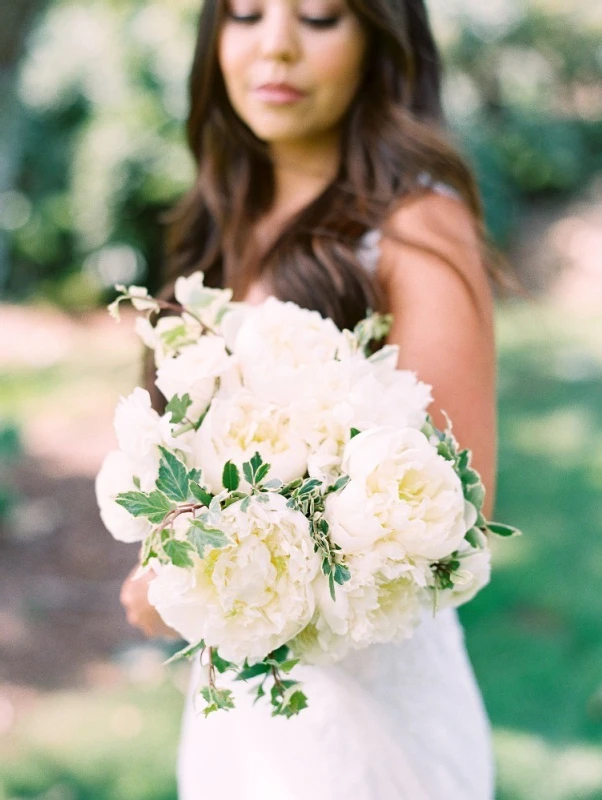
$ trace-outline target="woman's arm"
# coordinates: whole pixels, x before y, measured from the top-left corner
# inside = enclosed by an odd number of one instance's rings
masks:
[[[416,372],[419,378],[433,387],[434,402],[431,412],[438,427],[446,425],[442,410],[451,418],[455,435],[461,446],[472,449],[474,466],[480,472],[487,490],[485,514],[491,515],[494,500],[496,459],[495,367],[492,293],[483,263],[479,239],[471,212],[461,201],[431,192],[405,204],[392,215],[383,231],[382,257],[378,272],[394,321],[389,341],[400,346],[399,366]]]

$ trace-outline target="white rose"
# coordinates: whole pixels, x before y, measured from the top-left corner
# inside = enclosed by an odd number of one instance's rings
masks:
[[[219,324],[219,320],[232,298],[232,291],[228,289],[217,289],[204,286],[204,276],[202,272],[197,272],[187,277],[180,277],[175,281],[174,294],[178,303],[188,310],[204,324],[213,329]]]
[[[436,595],[437,603],[437,608],[444,608],[450,606],[456,607],[468,602],[485,586],[489,583],[491,572],[491,552],[488,547],[481,549],[472,547],[466,543],[461,548],[456,558],[460,561],[460,568],[451,575],[455,586],[451,589],[439,590]]]
[[[137,387],[128,397],[120,399],[116,409],[114,423],[120,449],[132,460],[135,469],[151,469],[158,464],[160,456],[157,445],[162,445],[171,449],[181,449],[185,446],[181,440],[173,439],[170,421],[170,414],[161,416],[152,408],[150,396],[147,391]]]
[[[319,558],[315,553],[305,517],[299,512],[287,508],[285,498],[271,494],[268,505],[253,501],[243,513],[238,502],[230,506],[222,513],[220,527],[231,542],[223,548],[206,551],[204,559],[195,558],[195,567],[189,571],[172,566],[160,567],[158,575],[149,587],[149,599],[166,622],[190,642],[204,640],[207,645],[217,647],[224,658],[240,663],[247,657],[251,662],[259,660],[288,641],[304,628],[314,613],[313,579],[319,567]]]
[[[306,472],[308,451],[305,443],[293,430],[290,416],[287,411],[256,397],[246,390],[241,390],[231,396],[216,396],[203,422],[195,435],[193,446],[193,464],[202,470],[204,482],[214,494],[222,490],[222,474],[225,463],[232,460],[239,468],[257,452],[271,468],[267,479],[277,478],[286,483],[303,476]],[[243,491],[248,485],[242,481]]]
[[[346,447],[342,468],[352,479],[343,490],[327,499],[327,518],[331,524],[333,538],[345,553],[367,553],[383,544],[397,548],[399,559],[435,561],[452,554],[463,540],[466,531],[465,506],[461,482],[451,465],[440,456],[422,433],[416,430],[381,427],[357,435]]]
[[[111,452],[106,456],[96,479],[95,486],[96,496],[100,511],[100,515],[104,525],[115,539],[128,543],[142,541],[149,533],[152,526],[145,518],[135,518],[115,501],[118,494],[124,492],[137,490],[134,481],[135,472],[133,464],[126,454],[117,450]],[[156,479],[156,474],[149,473],[136,475],[140,481],[142,490],[150,491]]]
[[[202,336],[197,343],[183,348],[178,355],[166,358],[159,367],[157,374],[156,385],[165,397],[170,400],[176,395],[182,396],[187,393],[193,402],[186,415],[192,420],[197,420],[209,405],[217,388],[217,380],[227,372],[235,369],[235,361],[227,352],[222,337]]]
[[[239,358],[245,385],[258,396],[281,405],[286,405],[314,378],[313,370],[316,365],[333,361],[344,337],[331,320],[322,318],[318,312],[302,309],[293,303],[280,301],[271,296],[261,304],[248,310],[239,327],[232,346],[233,351]]]

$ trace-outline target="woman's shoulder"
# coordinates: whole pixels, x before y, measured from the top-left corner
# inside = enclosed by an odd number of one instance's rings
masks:
[[[385,220],[379,232],[379,255],[377,272],[379,280],[385,289],[403,287],[411,283],[428,281],[433,288],[440,284],[443,289],[449,282],[461,281],[476,301],[486,299],[491,291],[485,263],[485,251],[479,224],[473,212],[457,192],[449,187],[447,191],[435,190],[433,186],[428,187],[433,190],[418,193],[413,197],[406,198]]]

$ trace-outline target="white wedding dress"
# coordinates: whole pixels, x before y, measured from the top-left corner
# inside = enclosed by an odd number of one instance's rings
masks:
[[[235,711],[218,712],[207,718],[194,712],[192,697],[200,679],[198,663],[193,670],[183,723],[178,766],[179,800],[336,800],[491,800],[494,796],[493,761],[489,723],[466,651],[463,633],[455,611],[447,608],[435,616],[425,611],[412,639],[398,644],[378,645],[354,653],[330,667],[298,666],[294,675],[303,682],[310,706],[293,719],[271,718],[269,703],[264,699],[253,706],[249,686],[220,677],[220,683],[235,690]],[[379,232],[371,231],[364,238],[359,252],[367,269],[374,269],[378,260]],[[432,184],[433,190],[450,194],[448,187]]]

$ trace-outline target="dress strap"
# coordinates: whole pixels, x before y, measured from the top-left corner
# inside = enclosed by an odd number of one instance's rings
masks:
[[[382,232],[377,229],[372,229],[368,231],[359,239],[356,251],[357,258],[368,273],[375,274],[381,254],[380,245],[382,238]],[[421,172],[417,179],[417,183],[420,188],[426,188],[438,194],[458,200],[462,200],[460,193],[450,185],[437,181],[428,172]]]

